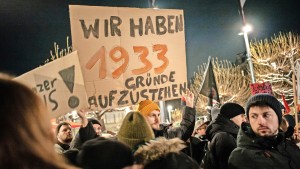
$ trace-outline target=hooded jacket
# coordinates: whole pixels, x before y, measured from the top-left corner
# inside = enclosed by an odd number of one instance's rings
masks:
[[[241,128],[238,134],[237,143],[237,147],[231,154],[229,160],[229,167],[232,169],[248,169],[252,168],[263,169],[300,169],[300,151],[298,147],[293,143],[291,141],[287,140],[283,132],[279,132],[276,136],[272,137],[260,137],[255,135],[252,130],[249,123],[243,123]]]
[[[222,114],[219,114],[215,120],[207,127],[206,132],[207,139],[210,141],[208,148],[211,154],[211,155],[205,157],[205,161],[204,168],[207,169],[217,168],[220,169],[224,169],[228,168],[228,159],[230,155],[230,154],[236,147],[236,139],[239,129],[239,127],[233,122]],[[209,165],[208,162],[209,160],[209,163],[213,163],[213,165]]]
[[[182,151],[182,149],[186,147],[185,143],[181,140],[179,138],[167,139],[163,137],[160,137],[155,140],[151,140],[145,145],[140,146],[134,155],[137,163],[139,164],[143,164],[144,165],[144,169],[199,169],[199,166],[196,161],[194,161],[191,157],[180,151]]]

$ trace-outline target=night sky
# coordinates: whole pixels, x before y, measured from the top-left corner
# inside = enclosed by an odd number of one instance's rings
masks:
[[[148,0],[70,0],[66,1],[62,0],[0,0],[0,36],[1,40],[0,47],[0,71],[10,73],[15,75],[19,75],[31,70],[42,64],[50,55],[50,50],[54,50],[53,44],[55,42],[59,44],[60,48],[66,48],[66,36],[71,37],[69,14],[68,4],[103,6],[124,7],[149,8]],[[186,50],[188,78],[192,77],[198,66],[207,61],[208,56],[216,57],[234,62],[237,54],[245,51],[244,38],[237,34],[241,31],[242,21],[238,11],[238,0],[157,0],[156,5],[162,9],[183,9],[185,17]],[[275,34],[291,31],[296,33],[300,33],[300,9],[295,0],[247,0],[244,7],[245,16],[248,23],[252,24],[254,30],[249,36],[250,39],[259,39],[269,38]]]

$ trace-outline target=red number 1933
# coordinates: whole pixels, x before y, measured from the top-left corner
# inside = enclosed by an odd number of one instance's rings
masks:
[[[113,61],[117,63],[121,61],[122,61],[122,65],[120,66],[112,72],[112,77],[115,79],[119,78],[121,74],[125,72],[127,68],[129,61],[129,55],[127,51],[122,47],[121,46],[117,46],[110,50],[109,55],[109,56]],[[96,64],[98,60],[100,60],[99,67],[99,78],[102,79],[106,78],[107,75],[106,58],[105,59],[106,50],[104,46],[102,46],[89,60],[86,64],[85,67],[89,70],[91,70]],[[138,54],[140,60],[144,65],[145,66],[135,69],[131,70],[134,75],[142,74],[143,73],[147,72],[152,69],[153,66],[151,62],[147,59],[149,52],[147,47],[143,46],[133,46],[133,49],[134,53]],[[155,74],[159,74],[163,72],[167,67],[169,63],[169,62],[168,58],[164,55],[167,53],[167,46],[163,44],[158,44],[153,46],[153,52],[157,52],[157,59],[162,61],[163,63],[158,67],[154,68],[154,70]],[[120,53],[118,57],[117,58],[116,53]]]

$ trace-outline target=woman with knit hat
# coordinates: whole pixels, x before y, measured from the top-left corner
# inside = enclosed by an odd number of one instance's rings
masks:
[[[185,111],[183,114],[182,120],[180,124],[180,127],[171,128],[167,127],[163,127],[160,122],[160,109],[158,105],[152,101],[150,100],[145,100],[140,102],[139,105],[138,110],[147,120],[153,130],[155,137],[163,136],[164,137],[170,139],[168,138],[173,138],[177,137],[180,138],[185,141],[190,137],[193,132],[195,121],[194,97],[194,94],[187,89],[186,95],[184,97],[186,101],[186,104]]]

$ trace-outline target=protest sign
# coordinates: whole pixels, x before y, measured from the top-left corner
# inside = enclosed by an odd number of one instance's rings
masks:
[[[84,82],[76,50],[75,52],[46,64],[35,69],[20,76],[15,78],[15,80],[23,83],[30,87],[35,92],[39,95],[46,104],[49,111],[52,117],[56,117],[67,113],[72,111],[76,109],[85,108],[88,106],[87,101],[86,90],[85,92]]]
[[[88,6],[70,5],[70,18],[73,48],[78,51],[80,63],[81,65],[87,92],[89,105],[92,107],[109,108],[138,104],[141,100],[149,99],[154,101],[165,100],[180,98],[187,87],[186,56],[185,49],[184,15],[182,10],[147,9],[112,7]]]

